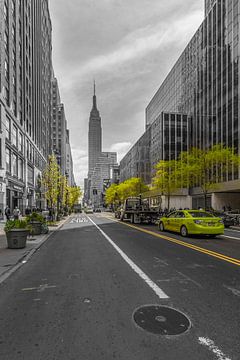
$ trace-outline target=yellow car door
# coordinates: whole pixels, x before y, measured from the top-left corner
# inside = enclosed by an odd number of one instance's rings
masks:
[[[175,226],[176,224],[175,230],[176,232],[180,232],[181,226],[185,224],[185,215],[183,211],[178,211],[176,215],[176,219]]]
[[[169,214],[167,218],[166,223],[167,224],[166,229],[172,231],[177,231],[175,230],[176,228],[176,215],[177,213],[175,212],[173,212]]]

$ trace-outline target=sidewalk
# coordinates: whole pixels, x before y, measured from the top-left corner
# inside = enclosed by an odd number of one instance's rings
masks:
[[[7,242],[5,233],[3,229],[4,229],[5,222],[0,221],[0,283],[2,282],[12,273],[25,263],[35,252],[51,235],[51,234],[59,229],[69,218],[69,215],[68,217],[60,221],[57,226],[49,226],[49,233],[40,235],[29,236],[27,242],[26,247],[22,249],[7,249]]]

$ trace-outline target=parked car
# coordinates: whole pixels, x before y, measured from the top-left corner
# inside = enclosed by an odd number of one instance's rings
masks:
[[[191,234],[204,235],[210,235],[214,237],[218,235],[222,235],[224,232],[224,227],[223,220],[219,217],[217,217],[210,213],[203,210],[181,210],[175,211],[166,216],[160,218],[158,226],[159,230],[162,231],[168,230],[180,233],[184,237]]]
[[[101,213],[101,209],[99,208],[97,208],[93,210],[95,213]]]
[[[236,219],[234,217],[230,216],[226,213],[218,211],[214,211],[211,213],[215,216],[220,217],[223,221],[223,225],[224,223],[225,228],[229,228],[230,226],[234,226],[236,222]]]
[[[225,211],[224,214],[229,217],[234,219],[234,225],[240,225],[240,210],[238,209],[234,209],[236,210]]]

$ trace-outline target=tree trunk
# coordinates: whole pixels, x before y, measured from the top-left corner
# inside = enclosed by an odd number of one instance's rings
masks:
[[[170,206],[170,194],[168,194],[167,197],[167,206],[169,212]]]
[[[204,192],[204,208],[206,211],[207,205],[207,192]]]

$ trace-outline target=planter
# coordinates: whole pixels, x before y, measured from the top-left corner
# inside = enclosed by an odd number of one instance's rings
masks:
[[[15,229],[8,231],[6,234],[8,246],[8,248],[13,249],[18,249],[26,247],[26,243],[27,237],[29,234],[29,230],[23,229]]]
[[[34,221],[29,223],[31,225],[31,229],[30,234],[33,235],[40,235],[42,231],[42,223],[37,221]]]

